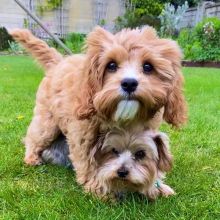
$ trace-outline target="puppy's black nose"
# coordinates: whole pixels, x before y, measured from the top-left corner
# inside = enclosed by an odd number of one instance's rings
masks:
[[[132,78],[126,78],[121,81],[121,86],[124,91],[128,93],[134,92],[136,89],[138,85],[138,81],[136,79]]]
[[[125,178],[129,173],[129,171],[125,168],[124,167],[120,168],[117,172],[118,176],[121,178]]]

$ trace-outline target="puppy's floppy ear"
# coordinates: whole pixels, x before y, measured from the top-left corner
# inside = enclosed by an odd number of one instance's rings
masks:
[[[170,154],[169,147],[169,140],[167,136],[163,133],[159,132],[161,133],[155,135],[153,138],[154,141],[157,147],[158,155],[158,167],[162,172],[166,172],[170,170],[171,170],[172,166],[172,155]]]
[[[181,76],[178,72],[174,79],[173,86],[173,87],[168,97],[165,107],[164,117],[165,121],[171,124],[176,127],[178,127],[183,124],[186,123],[187,119],[187,107],[186,102],[184,97],[182,88],[183,86],[183,79],[182,74]]]
[[[86,42],[86,58],[84,66],[84,81],[82,84],[82,90],[80,93],[79,102],[79,106],[77,110],[77,117],[80,119],[87,119],[96,114],[96,111],[93,104],[94,95],[102,88],[103,75],[105,67],[99,62],[99,59],[103,52],[105,48],[107,43],[112,39],[113,35],[102,28],[100,27],[96,27],[88,36]]]
[[[176,127],[178,127],[183,124],[187,121],[187,108],[183,92],[183,82],[184,82],[182,73],[181,72],[181,66],[182,54],[180,49],[176,42],[175,42],[171,40],[161,39],[157,41],[157,45],[156,47],[157,49],[164,58],[169,60],[171,63],[173,70],[175,74],[172,83],[167,99],[167,101],[165,105],[165,109],[164,116],[165,121],[171,124]]]

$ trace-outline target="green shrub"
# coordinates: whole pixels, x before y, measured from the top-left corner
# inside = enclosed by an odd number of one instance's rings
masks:
[[[199,42],[196,41],[196,38],[193,30],[185,28],[181,30],[177,39],[178,43],[182,49],[184,54],[184,58],[187,59],[194,60],[194,53],[191,52],[194,51],[195,51],[197,55],[197,49],[200,47]]]
[[[178,34],[179,30],[180,30],[179,25],[185,13],[189,6],[187,1],[184,1],[186,2],[182,5],[180,5],[176,8],[170,3],[166,3],[164,6],[164,8],[161,13],[159,17],[159,18],[161,22],[160,35],[163,37],[167,37],[171,36],[172,37]]]
[[[7,28],[1,27],[0,28],[0,51],[5,50],[6,50],[10,47],[9,42],[12,42],[13,40],[12,38],[8,33],[6,29]]]
[[[215,47],[216,46],[220,47],[219,44],[220,46],[220,19],[216,17],[211,17],[213,18],[207,18],[202,21],[203,22],[198,23],[196,27],[195,28],[196,35],[198,39],[198,40],[203,44],[201,45],[205,47],[210,45]]]
[[[211,18],[207,18],[202,21],[203,22],[198,23],[198,24],[195,28],[196,35],[198,40],[201,44],[202,49],[203,51],[199,57],[200,60],[213,60],[215,61],[220,60],[220,19],[217,18],[217,17],[213,17]]]
[[[161,12],[163,8],[163,4],[158,0],[147,0],[149,1],[143,0],[128,0],[126,3],[126,10],[124,15],[119,17],[115,20],[115,28],[117,31],[122,29],[123,28],[129,28],[127,27],[133,28],[138,26],[149,25],[153,26],[156,28],[160,26],[160,21],[158,17]]]
[[[41,1],[39,5],[38,4],[37,9],[41,16],[42,15],[44,15],[42,14],[46,11],[54,10],[57,9],[57,8],[62,6],[63,0],[44,0],[43,2]]]
[[[67,38],[60,38],[61,41],[74,53],[79,53],[83,50],[82,49],[86,35],[85,34],[77,33],[70,33],[65,37]],[[64,49],[59,46],[53,39],[52,39],[48,41],[48,44],[52,47],[56,48],[59,52],[64,53],[65,53]]]
[[[8,41],[10,48],[8,48],[8,50],[9,52],[17,55],[20,54],[24,54],[26,52],[24,48],[23,49],[22,45],[14,41]]]
[[[82,45],[83,46],[86,35],[85,34],[75,33],[72,33],[68,34],[64,41],[64,42],[67,46],[70,49],[75,53],[80,53],[82,49]]]
[[[185,59],[197,61],[220,61],[220,19],[216,18],[217,17],[213,17],[211,18],[206,18],[202,21],[196,25],[196,26],[193,30],[185,29],[181,30],[177,40],[183,50],[185,58]]]
[[[185,48],[188,44],[192,44],[195,39],[195,36],[193,30],[185,28],[180,31],[180,32],[177,40],[179,44],[182,48]]]

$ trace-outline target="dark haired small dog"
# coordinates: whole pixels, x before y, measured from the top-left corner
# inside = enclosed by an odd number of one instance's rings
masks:
[[[150,199],[156,199],[157,195],[168,196],[173,195],[174,191],[168,185],[164,184],[163,180],[165,172],[170,170],[172,166],[172,156],[169,150],[169,140],[165,133],[149,131],[140,133],[131,133],[124,130],[114,129],[105,135],[100,136],[95,148],[91,152],[90,158],[94,160],[97,165],[96,169],[91,170],[94,176],[90,181],[96,181],[98,185],[96,189],[99,190],[98,194],[102,197],[112,195],[114,198],[126,191],[136,191],[146,196]],[[52,143],[50,148],[45,149],[42,153],[42,158],[45,163],[50,163],[63,166],[70,168],[74,168],[73,167],[69,158],[69,148],[65,136],[61,135]]]

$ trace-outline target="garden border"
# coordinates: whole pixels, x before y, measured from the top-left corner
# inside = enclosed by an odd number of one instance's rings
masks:
[[[191,61],[183,60],[182,62],[182,66],[187,67],[203,67],[216,68],[220,68],[220,61]]]

